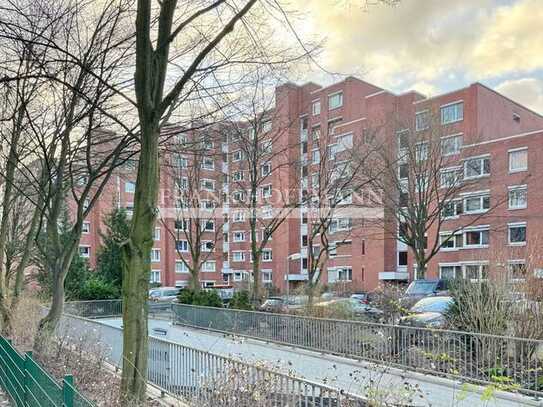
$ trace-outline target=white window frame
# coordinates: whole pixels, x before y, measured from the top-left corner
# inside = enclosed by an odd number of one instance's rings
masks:
[[[454,207],[455,215],[450,216],[446,216],[443,212],[445,208],[445,206],[442,207],[442,218],[445,219],[458,219],[463,212],[464,211],[463,206],[463,200],[461,199],[453,199],[448,202],[443,205],[445,205],[448,203],[454,204]],[[460,207],[460,212],[459,209],[459,205]]]
[[[320,115],[321,111],[321,104],[320,100],[321,99],[312,101],[312,115],[315,116]]]
[[[458,232],[440,232],[439,235],[440,251],[458,251],[458,250],[463,248],[463,241],[464,237],[462,232],[460,231],[456,231]],[[453,235],[447,242],[448,243],[452,242],[453,243],[453,247],[445,247],[441,246],[442,242],[442,237],[448,237],[450,236]],[[457,241],[456,237],[461,235],[461,245],[457,247]]]
[[[466,228],[462,231],[463,235],[463,249],[467,249],[488,248],[490,241],[490,227],[487,225],[483,226],[478,226],[474,227]],[[480,233],[487,232],[488,237],[487,239],[487,243],[472,244],[468,244],[467,233],[479,232]],[[482,234],[479,240],[482,242]]]
[[[261,176],[264,177],[265,177],[272,173],[271,172],[272,167],[270,162],[267,162],[261,165]]]
[[[232,251],[231,263],[232,262],[245,262],[246,260],[245,255],[245,251]]]
[[[268,184],[261,187],[261,195],[263,199],[272,197],[273,191],[272,184]],[[267,192],[268,191],[270,192]]]
[[[425,109],[420,111],[415,112],[415,131],[422,131],[427,130],[430,126],[430,111],[429,109]],[[423,123],[420,123],[419,117],[426,117],[427,120]],[[419,124],[425,125],[423,126],[425,127],[420,127]]]
[[[160,248],[152,248],[151,251],[150,258],[151,256],[150,261],[153,263],[159,263],[161,260],[161,252]],[[156,255],[157,253],[158,255],[158,256]]]
[[[245,231],[233,231],[232,234],[232,242],[245,242],[246,240],[246,235]],[[241,234],[242,239],[236,239],[236,234]]]
[[[265,219],[269,219],[273,218],[273,207],[270,205],[266,205],[262,206],[262,218]]]
[[[243,158],[243,154],[242,150],[237,150],[232,152],[232,162],[237,162],[242,160]]]
[[[232,222],[235,223],[240,223],[245,222],[246,219],[245,212],[246,211],[240,210],[236,211],[234,211],[232,218]]]
[[[271,131],[272,129],[272,122],[271,120],[267,120],[262,123],[262,131],[263,133],[267,133]]]
[[[464,166],[464,179],[476,179],[490,176],[491,172],[490,161],[491,158],[490,154],[486,154],[481,156],[469,157],[465,159],[464,158],[464,163],[463,168]],[[481,172],[477,175],[468,176],[467,172],[468,168],[468,163],[474,160],[478,160],[479,162],[479,168]],[[490,168],[488,173],[484,173],[484,161],[488,159],[489,161],[489,166]]]
[[[206,260],[206,261],[202,263],[201,271],[204,272],[209,272],[209,273],[217,271],[216,270],[216,261],[214,260]],[[212,269],[208,266],[213,265]]]
[[[464,279],[468,279],[467,272],[467,267],[471,266],[475,266],[478,267],[478,276],[476,279],[470,278],[470,281],[474,282],[487,280],[487,278],[483,278],[483,270],[485,266],[487,269],[487,274],[489,271],[489,265],[487,261],[477,261],[475,262],[468,262],[462,263],[462,275]]]
[[[272,262],[273,260],[273,254],[272,249],[263,249],[261,258],[262,262]]]
[[[273,281],[273,273],[272,269],[262,269],[261,272],[262,278],[262,282],[265,283],[272,283]],[[269,278],[265,278],[268,277],[269,275]]]
[[[161,270],[159,269],[151,269],[149,282],[152,283],[161,283]],[[155,277],[159,276],[158,277],[158,278]]]
[[[215,221],[212,219],[203,219],[203,221],[200,225],[202,233],[203,232],[214,232],[215,230]],[[207,225],[210,224],[213,226],[212,229],[207,228]]]
[[[334,154],[337,153],[348,150],[353,148],[353,134],[352,132],[344,134],[335,137],[335,145]]]
[[[183,239],[179,239],[175,241],[175,247],[176,251],[183,252],[187,252],[189,251],[189,247],[188,240]],[[178,248],[178,243],[180,243],[180,248]]]
[[[211,179],[204,179],[206,178],[202,179],[200,185],[202,190],[210,191],[214,191],[215,189],[215,181]],[[211,189],[208,184],[208,182],[211,186]]]
[[[450,167],[441,169],[440,174],[440,188],[453,188],[459,185],[461,181],[462,171],[461,173],[462,168],[459,166],[453,166],[455,167]],[[456,174],[456,178],[453,180],[447,180],[450,182],[445,182],[443,181],[448,179],[447,178],[443,176],[450,173]]]
[[[459,154],[461,150],[463,143],[463,133],[458,133],[456,134],[449,135],[441,138],[441,155],[445,157]],[[450,141],[451,140],[455,140],[454,145],[454,151],[444,153],[444,148],[443,148],[445,143]],[[460,142],[455,141],[460,139]]]
[[[153,235],[153,240],[156,241],[160,241],[161,239],[161,228],[159,227],[155,227]]]
[[[508,189],[508,209],[511,210],[525,209],[527,208],[528,200],[528,190],[527,185],[518,185],[514,186],[509,186]],[[524,204],[520,206],[513,206],[511,205],[512,201],[512,193],[516,193],[518,192],[523,192],[525,197]]]
[[[91,246],[89,245],[79,245],[78,252],[80,257],[86,258],[90,258],[91,256]],[[85,249],[86,253],[82,253],[81,249]]]
[[[508,165],[509,173],[514,173],[523,172],[528,170],[528,147],[520,147],[522,148],[509,149],[508,152]],[[521,153],[521,152],[526,154],[526,163],[524,167],[518,168],[512,168],[512,156],[516,153]]]
[[[187,274],[189,273],[189,269],[187,265],[181,260],[176,260],[175,263],[175,273],[178,274]],[[177,266],[180,265],[179,267]]]
[[[91,229],[91,222],[87,221],[84,221],[82,224],[82,233],[85,234],[89,234]]]
[[[471,214],[480,214],[488,212],[490,209],[490,193],[489,189],[484,191],[479,191],[462,194],[463,198],[463,213],[468,215]],[[475,210],[468,210],[467,200],[476,200],[477,198],[479,201],[479,209]],[[484,208],[484,204],[485,198],[488,198],[488,208]]]
[[[328,97],[328,110],[334,110],[342,107],[343,105],[343,91],[338,91],[327,95]],[[337,99],[337,102],[333,104],[332,102]]]
[[[202,240],[201,243],[201,252],[210,253],[214,251],[215,246],[214,241],[210,240]],[[208,244],[211,243],[211,247],[209,249]]]
[[[201,168],[204,170],[209,170],[211,171],[215,169],[215,162],[213,158],[211,157],[203,157],[201,164]]]
[[[454,279],[463,277],[463,273],[462,264],[460,263],[439,263],[438,265],[439,275],[440,280],[445,278],[442,275],[442,268],[449,267],[453,267],[454,269]]]
[[[125,189],[125,193],[135,193],[136,185],[137,184],[133,181],[126,181],[124,187],[125,185],[124,191]]]
[[[459,122],[464,120],[464,101],[462,100],[461,100],[449,103],[440,106],[440,121],[442,125],[445,125]],[[444,109],[448,109],[456,106],[461,106],[461,115],[457,115],[457,117],[452,120],[444,120]]]
[[[233,174],[233,178],[232,176],[233,181],[238,182],[243,181],[244,179],[244,171],[242,170],[238,170],[240,171],[235,171]]]
[[[528,273],[526,262],[524,259],[515,259],[513,260],[508,260],[507,265],[508,280],[514,282],[520,282],[525,281],[525,278],[513,278],[512,273],[512,266],[517,266],[521,265],[524,266],[526,275],[527,277]]]
[[[507,229],[508,245],[513,246],[525,246],[527,243],[527,222],[513,222],[507,224]],[[526,230],[524,231],[525,239],[525,240],[521,242],[512,242],[511,239],[511,229],[516,228],[520,228],[518,227],[522,227]]]

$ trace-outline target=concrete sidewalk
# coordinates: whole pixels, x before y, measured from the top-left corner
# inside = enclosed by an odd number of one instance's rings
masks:
[[[300,377],[339,388],[354,394],[364,395],[370,392],[378,397],[387,395],[390,401],[405,402],[407,397],[413,399],[410,405],[447,407],[452,406],[496,406],[500,407],[523,406],[543,406],[543,401],[512,393],[493,391],[489,388],[466,384],[443,378],[391,368],[385,368],[365,362],[266,342],[180,326],[164,320],[149,320],[149,334],[202,350],[226,356],[233,356],[249,362],[264,362],[268,365],[279,368],[284,371],[291,371]],[[108,319],[99,321],[112,326],[120,326],[120,319]],[[166,334],[157,335],[152,332],[156,327],[165,330]]]

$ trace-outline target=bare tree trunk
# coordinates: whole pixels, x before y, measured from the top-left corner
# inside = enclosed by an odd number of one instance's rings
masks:
[[[158,158],[158,122],[152,120],[149,124],[143,123],[141,137],[142,141],[134,203],[134,211],[128,243],[124,246],[123,257],[124,268],[123,273],[123,325],[124,329],[123,342],[123,361],[121,387],[121,393],[125,403],[130,399],[138,403],[145,401],[146,378],[147,372],[148,326],[147,318],[148,314],[147,299],[148,295],[150,272],[150,260],[149,255],[153,245],[153,234],[157,213],[156,209],[158,196],[159,181]]]

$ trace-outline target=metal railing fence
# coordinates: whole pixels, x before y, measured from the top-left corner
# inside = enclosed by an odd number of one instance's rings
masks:
[[[74,385],[72,375],[65,376],[60,384],[53,378],[32,358],[32,353],[28,352],[23,356],[13,347],[10,341],[0,336],[0,384],[12,400],[15,406],[28,407],[93,407],[94,405],[78,392]]]
[[[223,332],[325,352],[341,355],[432,374],[437,374],[480,383],[493,383],[505,390],[522,390],[531,394],[543,395],[543,341],[523,338],[437,329],[423,328],[356,321],[337,320],[250,311],[234,310],[178,304],[172,304],[173,323]]]
[[[289,375],[264,366],[259,366],[236,359],[219,355],[185,346],[160,338],[150,337],[148,356],[148,381],[158,387],[171,394],[179,396],[189,404],[200,407],[265,405],[272,407],[359,407],[366,406],[365,399],[338,389]],[[73,341],[84,341],[86,333],[93,331],[93,340],[99,340],[105,347],[109,361],[118,367],[122,368],[122,329],[106,325],[94,320],[64,314],[59,334],[69,337]]]

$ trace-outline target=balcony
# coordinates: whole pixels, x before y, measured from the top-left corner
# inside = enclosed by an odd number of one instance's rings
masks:
[[[379,280],[388,281],[394,281],[392,280],[399,281],[405,281],[409,279],[409,273],[406,271],[393,271],[391,272],[379,272]]]

